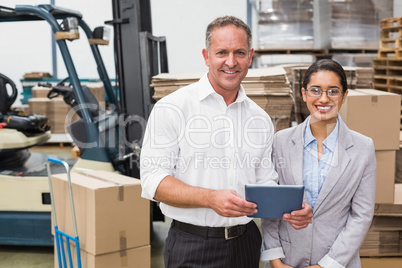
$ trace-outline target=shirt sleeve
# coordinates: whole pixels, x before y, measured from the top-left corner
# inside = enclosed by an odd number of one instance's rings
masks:
[[[261,226],[263,234],[263,239],[262,250],[260,258],[260,261],[264,262],[268,262],[275,259],[281,258],[281,259],[285,257],[283,249],[280,242],[279,235],[279,226],[280,220],[267,219],[263,218],[261,220]],[[272,160],[271,164],[274,174],[273,176],[277,176],[275,182],[278,183],[278,175],[275,170],[274,167],[276,160],[276,154],[272,152],[275,145],[276,136],[273,138],[271,138],[269,155]]]
[[[153,200],[157,188],[162,180],[169,175],[173,176],[176,162],[179,152],[180,120],[184,120],[181,111],[176,106],[161,102],[158,102],[154,107],[149,117],[143,141],[140,159],[140,169],[142,192],[142,197]]]
[[[285,258],[284,252],[279,239],[279,234],[278,230],[279,226],[279,220],[265,219],[261,219],[261,225],[263,232],[263,241],[261,254],[260,259],[261,262],[268,262],[272,260],[280,258],[281,259]]]
[[[266,146],[261,159],[259,165],[256,169],[256,183],[259,184],[278,185],[278,175],[275,169],[274,164],[272,160],[272,150],[274,131],[273,125],[270,119],[267,119],[268,132],[266,138]]]

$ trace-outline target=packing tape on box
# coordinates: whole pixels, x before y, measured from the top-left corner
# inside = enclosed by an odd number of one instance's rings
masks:
[[[117,183],[113,181],[108,180],[104,178],[100,178],[96,176],[89,173],[89,171],[79,170],[76,171],[76,172],[82,175],[96,179],[102,181],[113,184],[117,186],[118,186],[118,200],[120,201],[124,201],[124,185]]]
[[[378,96],[377,95],[373,95],[371,101],[375,103],[379,102],[378,101]]]
[[[127,256],[127,251],[126,253],[127,247],[127,240],[125,231],[120,231],[120,257],[121,267],[126,267],[128,263]]]

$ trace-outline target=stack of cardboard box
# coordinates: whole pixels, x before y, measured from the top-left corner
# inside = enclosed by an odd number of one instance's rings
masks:
[[[395,178],[395,164],[396,150],[399,150],[399,119],[401,96],[397,94],[371,89],[357,89],[355,90],[350,90],[348,96],[339,113],[344,121],[350,129],[354,130],[373,139],[376,152],[377,168],[377,180],[376,203],[383,204],[394,204]]]
[[[291,114],[294,103],[292,94],[290,84],[287,78],[285,69],[280,66],[274,67],[249,69],[247,76],[243,80],[242,84],[247,95],[269,114],[274,124],[275,131],[289,127],[291,123]],[[180,88],[195,82],[199,80],[202,77],[203,73],[183,74],[172,74],[162,73],[153,77],[151,86],[154,90],[153,98],[158,101],[163,97],[171,93]]]
[[[401,101],[401,96],[397,94],[371,89],[358,89],[354,90],[350,90],[347,98],[340,111],[340,115],[349,128],[372,138],[374,142],[377,166],[376,210],[371,227],[360,249],[363,267],[379,267],[374,264],[377,259],[363,257],[377,257],[402,256],[402,199],[402,192],[399,184],[395,184],[396,156],[396,151],[399,150],[399,117]],[[400,267],[393,264],[399,258],[394,258],[387,267]],[[398,265],[402,264],[402,259],[399,259]]]
[[[47,95],[50,89],[44,87],[36,86],[32,88],[32,98],[28,100],[29,108],[29,113],[34,114],[40,114],[44,115],[48,117],[48,121],[51,128],[51,133],[66,133],[66,127],[72,122],[79,118],[75,111],[72,111],[72,107],[65,103],[61,95],[55,98],[51,99],[48,98]],[[96,82],[98,83],[90,83],[86,85],[94,95],[98,101],[101,107],[105,107],[105,91],[102,83]]]
[[[80,243],[80,251],[82,267],[88,268],[150,267],[150,208],[148,200],[141,198],[141,188],[139,180],[112,172],[89,170],[76,173],[71,173],[71,177],[75,208],[78,235]],[[67,174],[57,174],[52,177],[58,229],[74,237],[74,228],[70,206],[67,178]],[[77,259],[75,248],[72,244],[72,256],[75,263]],[[55,251],[55,267],[58,267],[58,255]]]

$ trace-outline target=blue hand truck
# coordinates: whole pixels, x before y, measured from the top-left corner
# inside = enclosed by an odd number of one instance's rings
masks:
[[[81,261],[79,241],[76,222],[72,188],[71,181],[69,164],[63,161],[56,159],[48,158],[47,165],[47,169],[49,185],[54,225],[57,254],[59,268],[73,268],[73,264],[72,259],[70,241],[75,242],[77,261],[78,268],[81,268]],[[67,173],[68,185],[70,198],[70,202],[72,214],[73,224],[74,225],[75,237],[73,237],[58,229],[56,213],[51,177],[50,162],[63,165],[66,169]],[[67,250],[68,261],[70,265],[68,267],[66,261],[65,246]]]

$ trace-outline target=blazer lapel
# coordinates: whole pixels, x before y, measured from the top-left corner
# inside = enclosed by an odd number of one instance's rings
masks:
[[[331,164],[326,178],[316,202],[314,210],[314,213],[316,213],[320,206],[331,191],[340,178],[347,166],[350,161],[350,158],[347,152],[347,149],[354,145],[348,129],[346,125],[339,116],[338,118],[339,122],[339,132],[337,144],[335,150]]]
[[[291,148],[289,152],[290,164],[291,164],[292,174],[294,179],[294,183],[297,185],[303,185],[303,161],[304,139],[304,130],[307,124],[306,123],[307,119],[303,123],[298,126],[294,134],[291,139],[292,140],[292,144]]]

